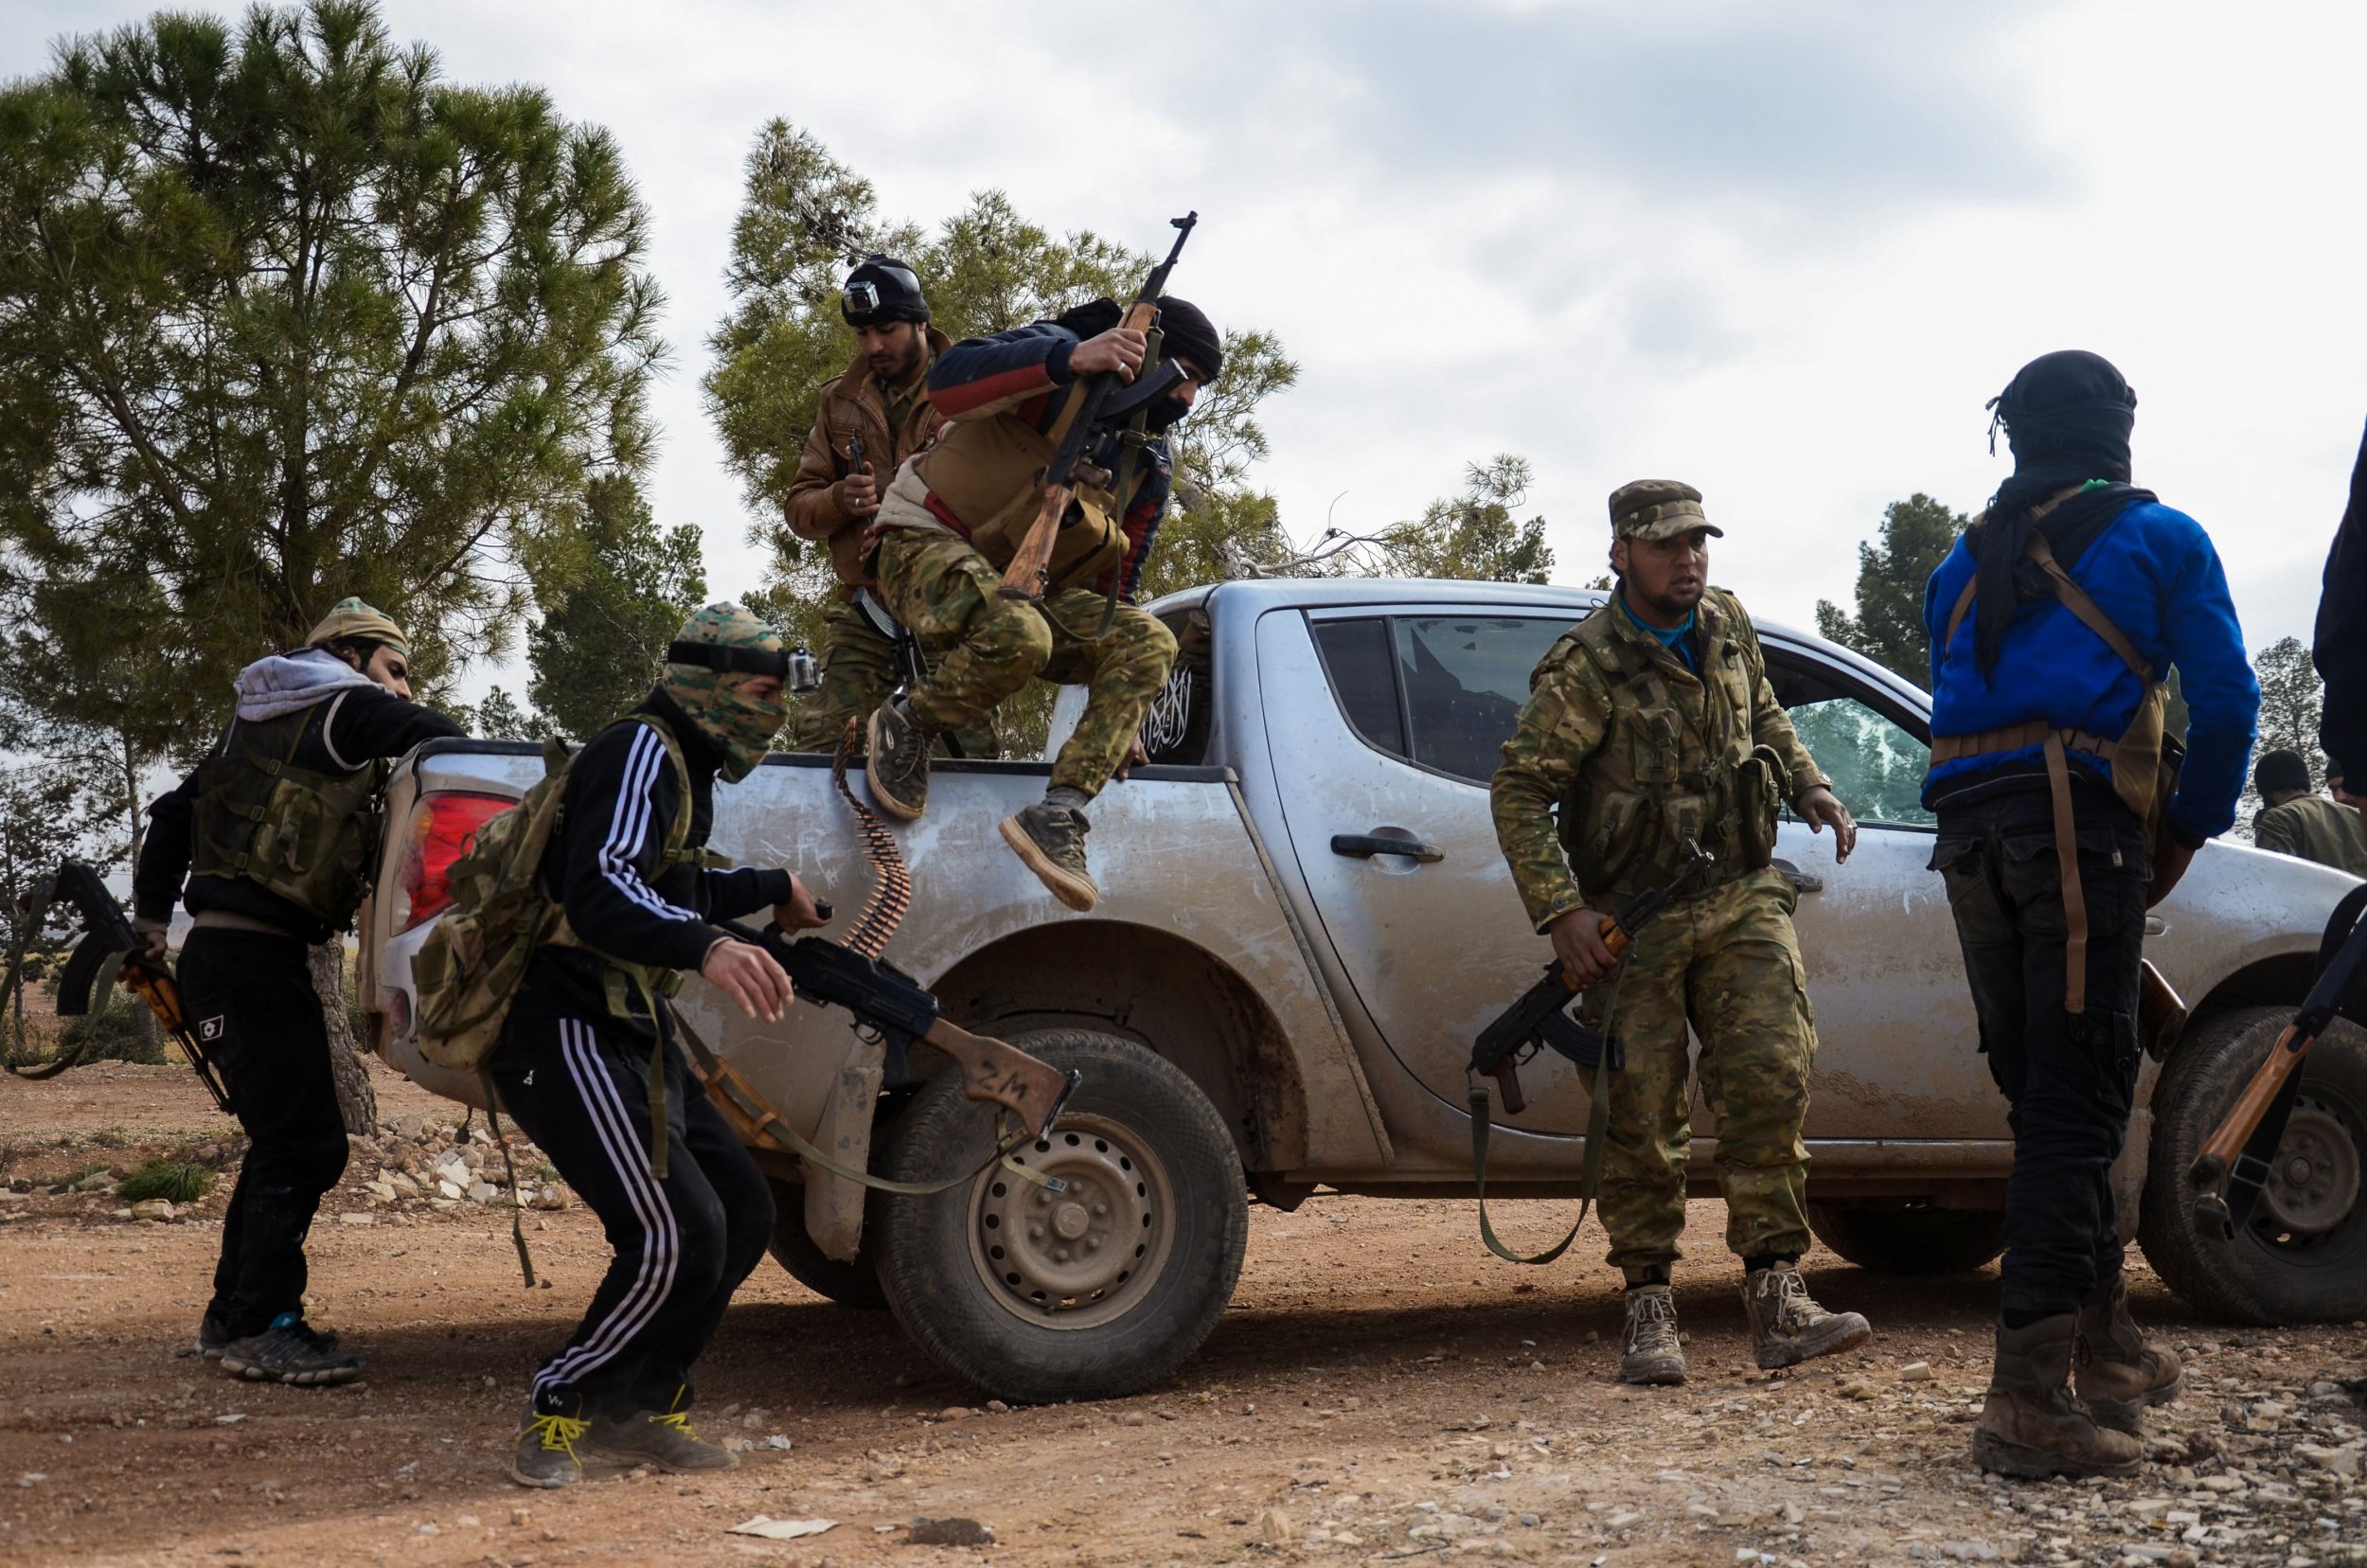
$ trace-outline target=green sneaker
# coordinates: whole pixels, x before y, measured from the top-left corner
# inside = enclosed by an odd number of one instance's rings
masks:
[[[582,1469],[574,1446],[585,1437],[590,1422],[567,1416],[539,1414],[530,1402],[521,1422],[518,1442],[509,1473],[514,1482],[532,1488],[554,1488],[569,1486],[582,1479]]]
[[[1008,846],[1059,900],[1073,910],[1089,913],[1098,902],[1098,888],[1088,868],[1084,840],[1090,826],[1083,811],[1039,802],[1002,821],[999,830]]]
[[[932,733],[900,712],[896,700],[889,700],[871,714],[865,731],[865,775],[874,800],[881,809],[901,821],[917,820],[926,809],[929,790]]]
[[[690,1429],[688,1412],[682,1408],[679,1395],[674,1409],[665,1414],[645,1410],[627,1417],[594,1416],[585,1442],[604,1454],[634,1463],[648,1463],[671,1472],[716,1471],[733,1470],[739,1463],[738,1455],[726,1448],[700,1439]]]

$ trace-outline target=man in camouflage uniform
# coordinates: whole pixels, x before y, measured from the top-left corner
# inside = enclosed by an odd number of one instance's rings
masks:
[[[931,398],[949,423],[935,442],[902,467],[876,516],[876,576],[892,613],[926,642],[955,645],[922,682],[872,713],[867,731],[867,776],[876,801],[891,814],[912,821],[926,808],[931,740],[936,734],[977,723],[1034,676],[1088,686],[1086,709],[1056,759],[1045,798],[1002,822],[1004,840],[1059,900],[1082,912],[1095,905],[1099,891],[1086,864],[1084,806],[1135,757],[1141,722],[1167,679],[1178,647],[1169,630],[1132,602],[1168,501],[1171,474],[1165,434],[1220,368],[1221,339],[1205,315],[1183,300],[1160,301],[1163,361],[1173,361],[1182,378],[1140,411],[1135,427],[1095,437],[1077,472],[1077,499],[1056,544],[1041,605],[1001,597],[999,580],[1040,506],[1046,466],[1082,407],[1082,377],[1111,373],[1130,383],[1149,357],[1146,334],[1122,327],[1119,307],[1101,299],[1054,319],[953,346],[930,371]]]
[[[793,750],[834,751],[848,720],[869,714],[892,694],[903,676],[899,667],[899,633],[863,570],[862,538],[880,508],[881,482],[933,437],[941,420],[926,387],[930,365],[950,344],[931,324],[928,304],[911,266],[891,257],[874,255],[848,274],[840,308],[857,341],[857,353],[845,373],[826,385],[784,506],[785,526],[799,539],[827,543],[840,587],[825,614],[821,690],[800,701],[791,736]],[[992,757],[999,750],[990,718],[946,737],[964,757]]]
[[[1758,1365],[1775,1369],[1866,1342],[1871,1330],[1859,1313],[1827,1313],[1811,1299],[1794,1265],[1810,1241],[1803,1209],[1808,1154],[1800,1136],[1816,1042],[1787,879],[1769,868],[1778,792],[1814,830],[1834,828],[1839,861],[1854,847],[1855,827],[1773,696],[1755,633],[1738,600],[1706,585],[1708,524],[1697,490],[1669,481],[1637,481],[1611,493],[1613,597],[1559,640],[1540,663],[1491,791],[1496,831],[1530,917],[1578,985],[1593,988],[1619,966],[1600,935],[1605,919],[1631,896],[1674,880],[1694,839],[1717,859],[1703,882],[1638,933],[1619,975],[1588,995],[1582,1017],[1626,1042],[1626,1069],[1611,1074],[1599,1209],[1628,1287],[1622,1381],[1674,1384],[1685,1380],[1669,1281],[1685,1214],[1689,1125],[1688,1020],[1703,1042],[1698,1072],[1717,1122],[1717,1169],[1729,1212],[1727,1245],[1746,1262],[1745,1306]]]

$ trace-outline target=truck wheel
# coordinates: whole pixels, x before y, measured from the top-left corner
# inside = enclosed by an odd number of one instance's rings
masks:
[[[874,1264],[873,1248],[863,1245],[851,1264],[827,1256],[814,1241],[805,1226],[803,1186],[775,1179],[771,1182],[776,1204],[776,1217],[769,1248],[772,1256],[799,1283],[837,1304],[858,1310],[880,1310],[887,1305]]]
[[[2299,1096],[2251,1222],[2234,1239],[2198,1220],[2187,1174],[2191,1163],[2291,1018],[2290,1008],[2251,1007],[2211,1014],[2189,1025],[2153,1095],[2154,1130],[2138,1234],[2147,1260],[2178,1295],[2205,1312],[2235,1321],[2267,1324],[2355,1319],[2367,1314],[2367,1197],[2362,1197],[2362,1169],[2367,1167],[2367,1032],[2340,1019],[2317,1041],[2305,1063]]]
[[[1067,1183],[1058,1195],[996,1166],[970,1184],[928,1198],[892,1197],[876,1208],[879,1272],[890,1309],[908,1334],[946,1368],[1002,1398],[1030,1403],[1125,1396],[1171,1377],[1200,1347],[1230,1298],[1243,1260],[1247,1229],[1246,1181],[1222,1117],[1184,1072],[1142,1046],[1088,1029],[1055,1029],[1017,1035],[1011,1042],[1058,1067],[1080,1069],[1082,1080],[1050,1136],[1021,1147],[1010,1160]],[[881,1168],[896,1180],[928,1180],[978,1165],[991,1152],[998,1117],[962,1096],[957,1076],[943,1073],[921,1086],[890,1135]]]
[[[1852,1206],[1836,1203],[1808,1203],[1806,1216],[1816,1238],[1846,1261],[1875,1272],[1911,1275],[1964,1273],[1981,1268],[2004,1251],[2003,1218],[2002,1211],[1920,1207]]]

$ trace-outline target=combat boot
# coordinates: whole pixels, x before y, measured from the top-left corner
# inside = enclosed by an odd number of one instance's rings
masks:
[[[2141,1436],[2144,1409],[2174,1400],[2182,1383],[2182,1363],[2168,1346],[2145,1341],[2129,1312],[2125,1278],[2117,1274],[2102,1299],[2082,1308],[2076,1316],[2074,1376],[2076,1394],[2099,1425]]]
[[[1972,1439],[1973,1460],[1984,1470],[2026,1478],[2135,1475],[2141,1466],[2144,1447],[2138,1437],[2099,1425],[2073,1395],[2069,1381],[2078,1320],[2065,1312],[2017,1329],[1998,1326],[1993,1378]]]
[[[536,1488],[554,1488],[569,1486],[582,1479],[582,1468],[574,1447],[585,1437],[590,1423],[577,1417],[539,1413],[530,1400],[520,1424],[517,1446],[509,1474],[517,1484]]]
[[[1680,1340],[1671,1287],[1664,1282],[1631,1287],[1626,1292],[1627,1314],[1618,1379],[1622,1382],[1646,1385],[1679,1385],[1686,1381],[1687,1369]]]
[[[1000,827],[1003,837],[1023,863],[1064,905],[1081,912],[1091,911],[1098,902],[1098,887],[1088,870],[1084,839],[1090,826],[1082,811],[1039,802],[1002,821]]]
[[[603,1453],[637,1464],[650,1464],[671,1472],[728,1470],[737,1467],[739,1456],[726,1448],[698,1438],[690,1428],[688,1413],[682,1406],[683,1395],[678,1393],[673,1408],[664,1414],[646,1410],[622,1417],[595,1415],[584,1439],[587,1445]]]
[[[1867,1320],[1857,1312],[1828,1312],[1812,1299],[1793,1262],[1784,1261],[1748,1273],[1742,1293],[1757,1367],[1771,1371],[1865,1344],[1873,1337]]]
[[[870,714],[865,732],[865,775],[874,800],[881,810],[903,821],[920,818],[927,806],[933,734],[899,706],[893,698]]]

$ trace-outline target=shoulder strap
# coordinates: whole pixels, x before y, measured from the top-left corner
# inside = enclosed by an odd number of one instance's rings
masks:
[[[2104,641],[2145,684],[2151,685],[2157,678],[2150,665],[2141,657],[2123,633],[2056,561],[2043,536],[2035,530],[2030,535],[2025,553],[2038,563],[2048,578],[2058,600]]]

